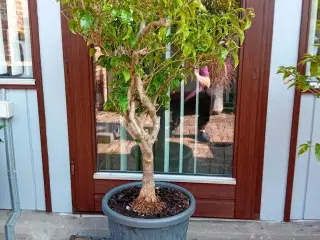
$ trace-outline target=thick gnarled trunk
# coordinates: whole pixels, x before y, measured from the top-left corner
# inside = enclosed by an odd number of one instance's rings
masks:
[[[140,149],[142,153],[143,171],[142,186],[139,195],[136,200],[133,201],[131,206],[133,210],[141,214],[150,214],[159,213],[165,208],[165,204],[159,200],[156,194],[155,188],[154,173],[154,162],[153,147],[154,141],[147,140],[150,138],[150,134],[146,134],[139,144]],[[132,129],[138,126],[130,124],[130,119],[124,119],[124,125],[129,133],[134,136],[137,129]],[[158,130],[159,126],[153,126]],[[161,123],[157,121],[156,125]]]
[[[157,138],[160,127],[160,119],[157,115],[156,107],[151,100],[145,91],[142,79],[135,69],[139,61],[139,57],[147,54],[149,50],[147,48],[139,51],[134,51],[132,54],[132,61],[130,65],[130,84],[127,95],[128,103],[128,108],[123,119],[123,124],[132,137],[139,140],[139,145],[143,158],[143,182],[141,190],[137,199],[133,201],[132,206],[133,210],[141,214],[149,214],[160,213],[165,208],[165,204],[158,199],[155,192],[154,171],[154,160],[152,148]],[[149,132],[144,129],[144,123],[136,112],[136,107],[141,104],[145,109],[145,114],[151,118],[152,124],[152,130]],[[165,20],[161,20],[155,24],[165,24]],[[142,27],[141,33],[143,36],[145,29],[149,27]]]

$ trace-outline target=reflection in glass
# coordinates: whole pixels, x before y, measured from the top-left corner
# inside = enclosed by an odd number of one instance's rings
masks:
[[[309,42],[309,46],[308,53],[312,55],[320,55],[320,1],[318,0],[313,0],[312,2],[312,6],[310,24]],[[315,64],[311,65],[308,62],[307,67],[307,73],[318,72],[318,70],[312,68],[317,68],[319,67]],[[312,82],[313,80],[316,84],[317,83],[317,79],[311,79]]]
[[[195,76],[189,76],[186,84],[182,83],[176,92],[169,92],[171,99],[170,110],[157,112],[161,119],[161,128],[157,142],[154,147],[155,163],[155,171],[159,173],[194,174],[228,176],[232,176],[234,130],[235,116],[236,84],[237,75],[232,58],[228,57],[221,69],[216,61],[200,70]],[[142,170],[141,154],[136,143],[121,125],[120,116],[113,112],[103,112],[103,103],[108,99],[108,92],[112,91],[109,83],[113,76],[97,66],[95,73],[96,102],[97,140],[98,148],[98,171],[121,171],[138,172]],[[199,75],[205,78],[209,78],[209,87],[203,85],[198,79]],[[144,115],[144,120],[147,129],[150,121],[149,117]],[[100,56],[98,51],[96,57]]]
[[[169,110],[161,110],[157,113],[161,118],[161,126],[157,141],[154,146],[155,168],[156,173],[214,175],[228,177],[232,177],[234,136],[237,84],[237,72],[234,68],[234,60],[230,55],[221,65],[216,61],[212,61],[209,65],[196,70],[194,76],[187,76],[187,82],[182,82],[176,91],[167,92],[171,99]],[[115,171],[138,172],[142,170],[141,154],[136,143],[121,125],[120,116],[111,111],[107,112],[103,111],[103,103],[108,99],[108,95],[112,90],[110,83],[113,76],[97,66],[95,74],[96,99],[97,142],[98,156],[97,163],[98,171]],[[223,1],[202,1],[209,11],[213,11],[217,14],[223,14],[227,8],[239,6],[239,0],[233,0],[231,6]],[[148,116],[143,117],[147,130],[150,120]],[[170,49],[164,57],[170,58]],[[99,52],[97,52],[95,58],[99,58]],[[168,49],[174,47],[169,44]]]
[[[32,69],[32,60],[31,53],[30,34],[29,19],[28,4],[28,0],[1,0],[0,5],[1,20],[0,23],[0,78],[33,78]]]

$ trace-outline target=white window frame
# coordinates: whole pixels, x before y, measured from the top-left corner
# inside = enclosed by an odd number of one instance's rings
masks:
[[[236,180],[235,178],[227,177],[211,176],[191,175],[187,175],[167,174],[155,174],[155,181],[175,182],[198,183],[219,184],[236,185]],[[142,177],[142,173],[138,173],[118,172],[96,172],[92,178],[96,180],[100,179],[117,180],[124,180],[141,181]]]

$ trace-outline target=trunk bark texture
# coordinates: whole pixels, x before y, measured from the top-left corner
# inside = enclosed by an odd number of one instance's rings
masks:
[[[139,146],[142,153],[143,169],[143,173],[142,186],[139,195],[136,200],[132,202],[131,206],[133,210],[141,214],[154,214],[159,213],[166,207],[165,203],[161,202],[158,198],[156,194],[154,176],[154,164],[153,145],[155,141],[153,139],[148,133],[142,138],[140,138],[141,142]],[[129,133],[135,138],[137,132],[140,132],[144,129],[136,129],[137,125],[130,124],[130,118],[125,118],[123,123]],[[153,127],[159,129],[160,122],[158,120]],[[158,134],[159,130],[156,130],[156,134]]]
[[[155,192],[154,171],[154,158],[152,149],[152,145],[144,144],[146,146],[140,146],[141,152],[142,152],[143,162],[143,172],[142,187],[138,198],[145,199],[145,201],[150,202],[156,202],[157,200],[156,194]]]

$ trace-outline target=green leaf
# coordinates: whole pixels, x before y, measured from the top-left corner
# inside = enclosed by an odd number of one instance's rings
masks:
[[[124,95],[120,95],[120,103],[119,101],[120,107],[122,112],[125,113],[127,111],[128,107],[128,100],[126,96]]]
[[[113,17],[118,17],[120,15],[120,11],[118,10],[113,9],[111,13]]]
[[[221,59],[223,63],[227,58],[229,53],[227,49],[224,48],[221,52],[220,59],[221,57]]]
[[[244,29],[245,30],[249,29],[251,27],[252,23],[251,19],[247,16],[246,17],[246,23]]]
[[[126,40],[130,38],[132,36],[133,30],[131,26],[129,26],[128,29],[128,31],[126,35],[122,40]]]
[[[103,49],[104,48],[106,50],[112,50],[112,48],[108,43],[104,43]]]
[[[294,82],[292,83],[288,86],[288,89],[293,87],[297,84]]]
[[[283,79],[284,80],[286,80],[291,74],[291,72],[287,71],[289,72],[284,72]]]
[[[193,5],[200,9],[201,11],[206,12],[207,12],[207,10],[205,6],[200,2],[202,1],[196,0],[193,2]]]
[[[165,38],[167,35],[168,29],[165,27],[161,27],[158,33],[158,36],[160,40],[165,39]]]
[[[126,10],[120,10],[120,17],[122,21],[122,22],[127,24],[131,22],[132,16],[131,12]]]
[[[105,29],[106,33],[110,34],[112,37],[116,37],[117,35],[117,34],[116,30],[114,26],[111,25],[113,24],[107,24],[105,27]]]
[[[318,142],[315,146],[315,153],[317,161],[320,162],[320,145]]]
[[[112,57],[114,58],[111,58],[111,62],[110,63],[112,67],[118,67],[120,64],[120,59],[116,57]]]
[[[108,4],[107,0],[104,0],[104,4],[103,9],[104,12],[109,11],[111,10],[112,6],[109,4]]]
[[[68,24],[69,26],[70,31],[74,34],[78,33],[77,32],[77,25],[78,25],[76,20],[69,20]]]
[[[133,47],[133,48],[137,46],[137,39],[134,37],[132,37],[129,39],[131,47]]]
[[[141,143],[142,141],[139,139],[135,139],[136,144],[137,143]]]
[[[184,45],[183,48],[183,55],[187,57],[188,56],[189,56],[194,49],[192,44],[190,43],[188,43]]]
[[[125,69],[122,73],[125,81],[126,81],[126,82],[130,80],[130,71],[126,70]]]
[[[94,56],[97,50],[94,48],[90,48],[89,53],[90,57]]]
[[[171,83],[171,90],[175,90],[178,89],[178,88],[180,85],[181,80],[177,78],[175,78]]]
[[[234,67],[236,68],[239,64],[239,57],[237,53],[231,53],[234,60]]]
[[[88,12],[84,14],[80,20],[80,25],[82,30],[86,32],[87,32],[92,25],[94,20],[93,16],[89,13]]]
[[[184,1],[182,0],[177,0],[177,6],[180,7],[183,5]]]
[[[239,38],[240,44],[242,45],[244,41],[245,38],[244,31],[239,28],[236,28]]]
[[[61,5],[64,5],[68,3],[70,1],[68,0],[60,0]],[[58,2],[59,2],[59,0],[55,0]]]
[[[308,144],[302,144],[299,146],[299,150],[298,155],[299,157],[303,154],[307,152],[310,146],[310,142],[306,143]]]
[[[104,106],[104,111],[116,111],[116,107],[114,102],[111,100],[110,100],[111,98],[105,102],[103,108]]]

